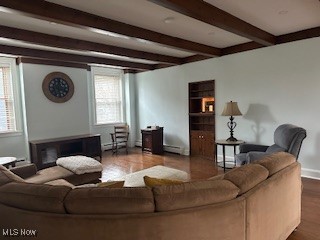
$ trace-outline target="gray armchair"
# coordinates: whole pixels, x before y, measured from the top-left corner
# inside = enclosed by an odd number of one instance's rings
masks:
[[[274,133],[274,144],[270,146],[263,145],[249,144],[244,143],[240,145],[240,153],[235,156],[235,159],[237,166],[246,164],[252,162],[256,161],[269,154],[277,152],[281,152],[281,151],[290,153],[298,159],[299,154],[301,146],[303,141],[306,137],[306,130],[291,124],[283,124],[276,129]]]

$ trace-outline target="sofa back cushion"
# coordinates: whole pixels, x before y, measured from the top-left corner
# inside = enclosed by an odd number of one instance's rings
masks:
[[[234,184],[240,189],[239,195],[244,193],[256,186],[258,184],[265,180],[269,175],[269,171],[264,167],[260,165],[256,164],[248,164],[232,170],[228,172],[224,175],[224,179],[231,181]]]
[[[154,202],[152,190],[148,188],[77,188],[70,191],[65,200],[65,207],[68,213],[75,214],[116,214],[139,213],[143,213],[154,212]]]
[[[6,168],[4,166],[0,165],[0,186],[6,184],[6,183],[15,182],[26,182],[23,179]]]
[[[71,189],[70,187],[64,186],[54,186],[42,184],[20,183],[12,182],[7,184],[0,187],[0,202],[5,205],[17,208],[26,210],[42,212],[59,213],[65,213],[65,210],[63,202],[64,198]]]
[[[156,207],[156,211],[166,211],[189,208],[217,203],[230,200],[235,198],[238,194],[239,188],[237,187],[229,181],[225,180],[205,180],[203,181],[198,181],[172,185],[155,186],[153,189]]]
[[[254,163],[261,165],[267,169],[268,169],[269,173],[269,176],[271,176],[281,170],[295,162],[296,162],[296,159],[292,154],[284,152],[281,152],[272,154],[266,156],[262,159]]]

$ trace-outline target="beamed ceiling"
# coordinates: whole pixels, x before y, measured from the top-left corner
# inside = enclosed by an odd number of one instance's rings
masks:
[[[20,62],[67,66],[85,68],[89,65],[102,65],[122,68],[129,72],[137,72],[158,69],[259,48],[320,36],[320,0],[314,0],[222,0],[89,0],[0,0],[0,54],[19,56]]]

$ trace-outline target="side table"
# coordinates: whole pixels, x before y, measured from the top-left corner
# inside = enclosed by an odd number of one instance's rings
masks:
[[[0,157],[0,165],[2,165],[8,168],[9,168],[10,164],[13,167],[15,167],[15,162],[16,164],[17,158],[15,157]]]
[[[142,151],[151,152],[149,153],[155,154],[159,154],[159,155],[163,154],[163,127],[156,127],[158,128],[153,128],[141,129],[142,137]]]
[[[226,146],[233,146],[234,150],[234,157],[236,154],[236,147],[245,142],[246,141],[240,140],[234,141],[220,140],[216,140],[215,145],[216,161],[217,163],[217,155],[218,145],[220,145],[222,146],[223,154],[223,168],[225,173],[226,168],[225,149]],[[235,160],[234,163],[235,165]]]

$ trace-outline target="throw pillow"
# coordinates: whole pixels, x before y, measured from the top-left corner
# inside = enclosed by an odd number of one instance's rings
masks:
[[[144,176],[144,181],[146,186],[151,187],[162,185],[172,185],[179,184],[183,183],[183,181],[170,179],[165,179],[155,178],[147,176]]]

